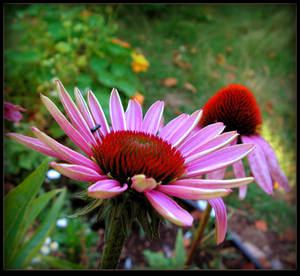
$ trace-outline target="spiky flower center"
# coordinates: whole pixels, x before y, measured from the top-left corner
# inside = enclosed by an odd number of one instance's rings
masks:
[[[254,134],[258,134],[259,128],[262,123],[261,113],[255,98],[249,89],[243,85],[235,84],[231,84],[221,89],[212,97],[207,101],[203,108],[203,113],[200,124],[203,127],[216,122],[223,122],[226,127],[225,131],[230,131],[237,130],[239,134],[248,136]]]
[[[115,131],[117,132],[112,132],[103,137],[95,148],[95,154],[94,156],[99,165],[104,172],[120,182],[121,184],[126,183],[131,185],[131,180],[129,179],[135,175],[143,174],[147,177],[155,179],[157,183],[167,183],[183,174],[185,170],[184,159],[178,150],[162,139],[154,135],[133,131]]]

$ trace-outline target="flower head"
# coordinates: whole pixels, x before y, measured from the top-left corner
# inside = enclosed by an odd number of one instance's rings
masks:
[[[137,54],[134,50],[131,55],[133,59],[133,60],[132,64],[131,62],[132,70],[137,73],[141,71],[146,72],[150,64],[148,60],[146,60],[146,58],[141,54]]]
[[[203,115],[200,122],[200,127],[205,127],[210,124],[216,122],[223,122],[226,126],[225,131],[230,131],[237,130],[240,136],[237,142],[241,144],[246,143],[251,143],[256,146],[255,150],[248,155],[248,159],[251,171],[254,176],[257,183],[265,192],[271,195],[273,194],[273,186],[276,182],[283,187],[286,191],[290,190],[289,182],[280,168],[274,151],[267,141],[262,137],[259,132],[262,122],[262,118],[260,110],[254,96],[248,88],[242,85],[236,84],[231,84],[222,88],[206,102],[203,108]],[[245,177],[243,162],[239,161],[232,166],[236,177]],[[243,199],[246,195],[247,186],[240,186],[240,199]],[[224,170],[219,172],[219,178],[223,178],[224,174]]]
[[[178,225],[185,226],[191,226],[193,222],[192,216],[177,203],[173,197],[197,200],[202,199],[210,201],[217,215],[217,234],[218,242],[222,242],[226,232],[226,209],[221,197],[228,195],[232,188],[247,184],[253,181],[252,176],[229,180],[202,179],[202,175],[233,164],[249,154],[254,148],[252,144],[226,146],[238,136],[236,131],[222,133],[225,127],[223,123],[217,123],[209,125],[199,131],[192,132],[201,118],[202,110],[197,110],[192,115],[184,114],[177,117],[162,127],[164,103],[160,101],[155,102],[143,116],[141,106],[135,99],[130,99],[125,113],[117,89],[112,90],[110,101],[110,126],[108,123],[101,107],[92,91],[88,91],[88,105],[84,100],[79,90],[75,88],[76,105],[59,81],[57,81],[59,95],[65,110],[71,122],[64,116],[49,98],[41,95],[42,100],[56,121],[75,144],[83,151],[85,155],[79,153],[59,143],[35,127],[31,128],[36,138],[27,137],[19,134],[11,133],[6,135],[37,151],[68,162],[64,163],[50,162],[51,166],[65,176],[77,180],[91,183],[87,189],[87,195],[101,201],[107,210],[117,209],[120,214],[126,213],[126,218],[137,218],[145,229],[151,228],[157,217],[167,219]]]
[[[4,117],[8,120],[16,122],[19,122],[22,118],[22,113],[21,115],[20,111],[24,112],[27,110],[17,105],[15,105],[9,102],[4,102]]]

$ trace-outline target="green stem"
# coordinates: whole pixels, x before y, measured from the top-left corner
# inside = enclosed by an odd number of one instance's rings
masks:
[[[121,219],[119,217],[117,218],[113,218],[109,226],[109,234],[106,240],[106,244],[104,250],[101,267],[99,268],[104,269],[116,269],[118,265],[121,253],[125,243],[126,239],[126,235],[125,235]]]
[[[212,208],[210,204],[207,201],[207,205],[202,217],[200,223],[196,232],[195,238],[192,244],[189,254],[185,263],[185,268],[187,268],[191,265],[195,255],[196,250],[199,245],[204,233],[204,231],[208,223],[210,213]]]

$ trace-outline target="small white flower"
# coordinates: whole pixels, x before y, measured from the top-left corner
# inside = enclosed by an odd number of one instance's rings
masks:
[[[50,249],[47,245],[43,245],[40,250],[40,252],[44,255],[48,255],[50,253]]]
[[[61,174],[55,170],[51,169],[47,172],[47,175],[46,173],[47,178],[51,180],[60,178]]]
[[[44,243],[44,245],[49,245],[51,242],[51,238],[49,237],[47,237]]]
[[[58,249],[59,245],[56,241],[52,242],[50,245],[50,249],[54,251],[56,251]]]
[[[56,222],[56,224],[58,227],[62,227],[63,228],[67,226],[68,222],[66,218],[60,218],[62,219],[58,219]]]

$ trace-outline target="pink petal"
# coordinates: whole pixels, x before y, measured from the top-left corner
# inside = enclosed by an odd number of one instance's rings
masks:
[[[50,99],[45,96],[41,95],[41,98],[44,104],[53,117],[59,125],[63,130],[78,147],[85,153],[89,156],[92,156],[93,154],[91,147],[77,130],[72,125],[65,117]]]
[[[143,131],[150,134],[156,134],[159,128],[163,112],[164,108],[164,102],[158,101],[157,101],[153,104],[152,104],[146,113],[144,117],[144,119],[142,123],[142,131]]]
[[[238,135],[236,131],[231,131],[233,132],[226,132],[211,139],[210,141],[203,145],[193,150],[186,158],[185,162],[188,163],[206,155],[219,149],[222,148],[228,144],[235,139]]]
[[[143,115],[141,107],[139,103],[134,99],[130,99],[128,105],[127,109],[125,113],[126,124],[127,126],[127,130],[138,131],[140,131],[142,126]]]
[[[58,154],[46,145],[39,140],[35,138],[30,137],[15,133],[7,133],[6,135],[19,143],[25,146],[43,154],[48,155],[55,158],[60,158],[60,155]]]
[[[105,179],[99,181],[92,185],[88,188],[88,195],[95,198],[104,199],[116,196],[121,193],[125,191],[128,187],[128,185],[127,184],[123,184],[122,188],[120,184],[118,181],[111,179]]]
[[[240,160],[238,161],[232,165],[234,174],[237,178],[242,178],[246,176],[244,168],[242,161],[243,160]],[[247,191],[247,185],[244,185],[239,187],[239,199],[241,200],[245,198]]]
[[[217,244],[219,244],[223,242],[224,241],[227,229],[227,216],[226,207],[222,199],[220,198],[215,198],[217,199],[208,200],[209,204],[211,205],[215,212],[216,218],[216,224],[215,222],[216,228],[216,234]]]
[[[67,114],[70,119],[72,123],[88,142],[93,145],[96,144],[95,138],[94,137],[91,132],[89,127],[78,109],[74,103],[72,99],[65,89],[62,84],[59,80],[57,80],[58,92],[61,101]]]
[[[107,177],[103,175],[101,175],[97,172],[94,170],[84,166],[71,164],[63,164],[54,162],[50,162],[50,165],[56,170],[62,174],[72,179],[84,182],[95,182]]]
[[[91,111],[95,124],[95,125],[100,124],[100,129],[103,135],[105,135],[110,132],[110,129],[103,111],[102,108],[97,99],[91,90],[89,90],[88,93],[88,101],[89,107]]]
[[[244,144],[240,145],[236,145],[229,147],[224,148],[216,151],[195,161],[188,163],[187,174],[184,178],[188,178],[210,172],[224,167],[229,166],[248,155],[255,147],[251,144]]]
[[[158,135],[161,138],[165,140],[167,140],[187,121],[190,116],[187,114],[182,114],[172,120],[165,126],[161,129]]]
[[[173,200],[167,196],[160,192],[155,190],[151,190],[151,191],[145,193],[145,195],[157,212],[162,216],[166,218],[177,225],[182,226],[191,226],[193,222],[193,217],[185,210],[181,207]]]
[[[256,141],[254,137],[250,136],[241,136],[242,142],[245,143],[251,143],[255,144],[256,147],[254,151],[248,155],[249,164],[252,172],[258,185],[267,193],[271,195],[273,194],[273,186],[268,164],[263,151],[260,146]]]
[[[215,170],[206,174],[206,179],[222,179],[224,178],[227,167],[223,167],[223,168]]]
[[[101,170],[96,163],[75,151],[59,143],[52,138],[47,135],[39,130],[35,127],[31,127],[32,130],[37,138],[49,147],[54,151],[55,151],[59,158],[60,159],[64,160],[70,163],[74,163],[74,164],[86,166],[99,172],[101,172]]]
[[[204,200],[216,198],[221,197],[228,195],[231,191],[230,189],[206,189],[190,186],[176,185],[173,184],[169,185],[158,185],[157,190],[170,195],[175,196],[179,198],[197,200]]]
[[[96,125],[91,114],[87,105],[80,91],[76,86],[75,88],[75,92],[74,92],[76,103],[80,112],[87,124],[90,129],[94,128]],[[94,132],[93,135],[98,138],[99,141],[101,139],[99,134],[98,132]]]
[[[239,187],[243,185],[246,185],[254,181],[254,177],[242,177],[244,178],[232,179],[221,180],[219,179],[180,179],[173,182],[169,185],[175,185],[179,186],[181,185],[183,186],[196,187],[204,189],[225,189]]]
[[[183,127],[178,128],[168,140],[173,146],[178,146],[191,132],[196,126],[198,123],[200,119],[202,114],[202,110],[197,110],[190,116],[184,125],[181,126]]]
[[[109,105],[110,113],[110,117],[113,131],[123,130],[126,130],[126,124],[124,112],[120,97],[118,91],[115,89],[113,89],[111,93],[110,100],[110,107]]]
[[[257,141],[264,153],[268,164],[272,179],[277,182],[284,189],[289,192],[291,191],[291,188],[289,184],[289,180],[288,179],[280,168],[279,165],[276,155],[274,151],[270,145],[265,139],[260,136],[257,135],[253,138]]]
[[[190,134],[181,145],[178,146],[178,148],[182,153],[182,154],[186,156],[197,147],[199,147],[203,145],[219,134],[223,131],[225,127],[223,123],[219,122],[214,124],[209,125],[194,133],[194,135]]]

